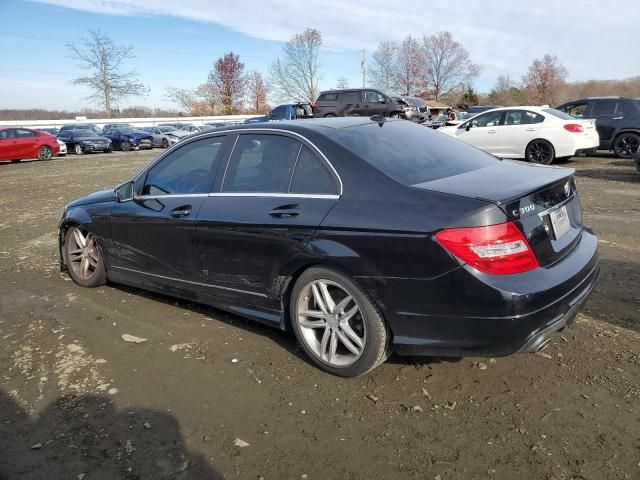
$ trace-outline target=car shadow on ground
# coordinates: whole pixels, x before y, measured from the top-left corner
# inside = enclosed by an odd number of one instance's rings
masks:
[[[207,305],[191,302],[128,286],[110,283],[109,286],[125,292],[187,310],[194,313],[200,314],[225,323],[268,338],[292,355],[312,366],[318,368],[309,359],[299,345],[293,333],[289,331],[284,331]],[[458,362],[462,359],[458,357],[436,357],[402,356],[393,353],[387,361],[391,364],[402,365],[412,365],[418,367],[439,363],[453,363]]]
[[[148,409],[134,408],[116,409],[111,399],[105,396],[85,395],[72,395],[60,397],[46,407],[36,416],[32,417],[6,392],[0,388],[0,480],[57,479],[123,479],[127,480],[150,479],[223,479],[222,475],[210,466],[205,458],[188,450],[175,417],[168,413]]]

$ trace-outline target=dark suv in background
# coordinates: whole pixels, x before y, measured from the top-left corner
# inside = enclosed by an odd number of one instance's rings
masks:
[[[313,106],[314,118],[346,116],[361,116],[370,117],[374,115],[389,117],[410,119],[418,121],[419,115],[411,115],[412,106],[399,95],[368,88],[369,89],[355,89],[333,90],[321,92]]]
[[[640,146],[640,99],[625,97],[592,97],[570,102],[556,108],[576,118],[596,119],[596,126],[600,139],[600,150],[612,150],[619,158],[632,159]]]

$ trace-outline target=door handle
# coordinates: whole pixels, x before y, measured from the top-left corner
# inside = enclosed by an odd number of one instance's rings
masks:
[[[299,206],[296,204],[288,204],[290,205],[285,205],[272,209],[269,213],[269,215],[275,218],[292,218],[297,217],[300,213]]]
[[[537,130],[534,128],[529,128],[525,130],[528,132],[534,132]]]
[[[489,134],[494,134],[498,132],[495,130],[490,130],[486,132]]]
[[[171,217],[176,218],[184,217],[188,216],[191,212],[192,208],[189,204],[188,206],[184,206],[178,207],[172,210],[170,214]]]

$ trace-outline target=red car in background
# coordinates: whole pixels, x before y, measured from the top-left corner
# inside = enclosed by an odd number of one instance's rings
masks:
[[[35,158],[39,160],[49,160],[60,152],[60,147],[55,137],[49,134],[35,130],[24,128],[0,128],[0,161],[8,161],[17,162],[22,159]]]

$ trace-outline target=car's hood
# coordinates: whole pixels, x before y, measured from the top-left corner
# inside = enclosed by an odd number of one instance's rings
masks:
[[[188,136],[193,133],[196,133],[185,130],[175,130],[173,131],[163,133],[166,135],[170,135],[175,136],[181,138]]]
[[[74,207],[88,204],[106,202],[113,201],[115,197],[114,189],[108,189],[106,190],[98,191],[70,202],[65,208]]]
[[[455,137],[456,135],[457,126],[442,126],[436,131],[442,133],[443,133],[450,136]],[[440,122],[432,122],[436,124]]]
[[[91,136],[73,137],[72,141],[76,142],[77,141],[88,141],[86,140],[93,141],[99,141],[97,140],[106,141],[110,141],[107,137],[101,136],[96,136]]]
[[[123,134],[121,135],[123,136],[131,138],[138,140],[145,138],[150,138],[152,135],[149,133],[142,131],[134,131],[134,132]]]

